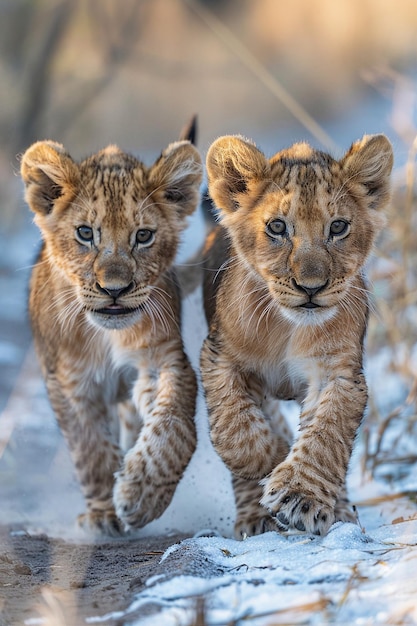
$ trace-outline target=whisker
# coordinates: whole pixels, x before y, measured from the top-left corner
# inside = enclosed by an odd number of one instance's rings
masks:
[[[146,210],[149,207],[157,203],[153,202],[152,202],[145,206],[146,201],[151,197],[151,195],[165,186],[165,183],[163,183],[157,187],[152,189],[142,201],[138,208],[138,210],[139,214]]]
[[[212,282],[215,283],[220,273],[231,267],[235,264],[237,265],[240,261],[240,259],[236,256],[228,258],[222,264],[217,270],[212,270],[215,271],[215,274]]]
[[[103,334],[103,329],[98,326],[94,324],[89,324],[84,318],[83,322],[84,326],[88,326],[87,327],[88,332],[86,333],[88,338],[87,343],[83,351],[87,353],[92,352],[96,346],[97,342],[97,338]]]
[[[168,320],[170,320],[179,330],[178,322],[170,302],[170,294],[160,287],[153,286],[151,295],[144,303],[143,307],[151,320],[152,324],[152,332],[157,334],[158,328],[161,328],[165,334],[169,335],[172,325]]]
[[[56,318],[56,323],[58,323],[62,326],[62,330],[66,333],[70,332],[73,325],[78,317],[79,313],[83,310],[83,306],[78,300],[74,300],[61,310],[59,312]]]
[[[258,310],[266,303],[268,303],[268,307],[271,303],[270,298],[271,298],[269,294],[263,294],[258,300],[256,305],[253,310],[252,313],[247,321],[245,332],[245,337],[251,330],[251,326],[253,318],[257,315]],[[261,314],[258,318],[256,326],[256,336],[257,336],[259,328],[260,321],[262,318],[265,311],[265,307]]]
[[[16,272],[24,271],[30,269],[32,269],[38,266],[44,265],[50,262],[49,261],[47,258],[46,260],[42,261],[37,261],[32,264],[16,268]]]
[[[256,328],[256,335],[258,338],[259,334],[259,327],[264,317],[267,330],[268,332],[268,319],[274,309],[275,309],[276,305],[272,298],[271,297],[270,301],[264,309],[259,317]]]

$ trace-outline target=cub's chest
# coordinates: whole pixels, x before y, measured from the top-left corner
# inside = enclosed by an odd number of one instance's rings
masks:
[[[276,397],[282,400],[296,400],[301,403],[307,393],[307,389],[313,384],[319,384],[320,377],[313,361],[308,362],[303,359],[297,359],[285,358],[280,361],[260,364],[260,375],[266,389],[271,396]]]
[[[125,396],[123,389],[129,389],[132,383],[137,376],[137,370],[130,355],[123,354],[113,345],[111,332],[95,332],[94,340],[87,332],[82,345],[88,346],[88,349],[76,349],[74,345],[70,345],[66,350],[65,346],[61,346],[58,368],[62,371],[66,371],[68,378],[74,381],[79,393],[89,396],[98,395],[106,403],[113,403],[124,399],[119,396]]]
[[[333,361],[332,357],[323,353],[320,346],[316,346],[312,336],[309,341],[301,342],[294,329],[292,333],[285,333],[281,327],[281,332],[275,337],[273,332],[259,340],[246,342],[244,350],[237,357],[242,365],[259,377],[266,391],[271,395],[283,400],[295,399],[300,402],[305,398],[308,389],[321,389],[331,374]]]

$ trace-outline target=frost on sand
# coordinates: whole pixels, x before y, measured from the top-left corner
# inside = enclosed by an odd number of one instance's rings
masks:
[[[415,602],[417,583],[415,575],[417,564],[417,520],[384,525],[368,534],[357,525],[336,523],[325,538],[300,535],[284,536],[274,533],[253,537],[241,542],[219,537],[205,537],[188,539],[168,549],[161,561],[161,575],[148,581],[147,588],[136,597],[127,612],[118,616],[127,620],[129,624],[176,626],[195,625],[197,598],[204,596],[204,615],[206,625],[252,624],[257,625],[288,624],[368,624],[417,623],[417,608]],[[159,614],[144,618],[139,617],[144,607],[150,604],[159,606]],[[89,620],[96,623],[116,618],[115,614]]]

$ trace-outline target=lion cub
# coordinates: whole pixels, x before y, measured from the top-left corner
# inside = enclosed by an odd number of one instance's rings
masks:
[[[244,535],[275,529],[325,534],[335,520],[351,521],[355,519],[346,498],[345,479],[353,444],[368,399],[363,370],[363,345],[368,315],[368,294],[363,276],[364,266],[384,219],[380,212],[388,200],[393,157],[391,145],[383,134],[358,140],[339,161],[302,142],[267,159],[253,144],[237,136],[220,137],[210,148],[207,157],[209,192],[220,212],[221,223],[209,236],[206,244],[204,297],[209,329],[201,354],[201,372],[208,406],[212,443],[232,473],[237,510],[236,533]],[[289,431],[278,411],[278,400],[295,399],[301,404],[299,436],[290,447]]]
[[[179,481],[195,449],[196,437],[194,420],[196,391],[195,375],[184,352],[180,331],[180,296],[173,265],[181,233],[198,202],[202,170],[201,159],[195,147],[185,140],[170,144],[151,168],[112,145],[77,164],[58,142],[46,141],[35,143],[22,155],[21,172],[26,188],[26,198],[43,236],[43,246],[33,271],[30,288],[30,313],[35,343],[51,403],[69,447],[87,504],[87,512],[79,518],[81,525],[110,534],[118,534],[126,527],[141,527],[160,516],[169,504]]]

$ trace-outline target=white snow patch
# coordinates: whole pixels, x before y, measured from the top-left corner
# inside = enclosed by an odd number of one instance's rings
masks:
[[[417,611],[414,600],[417,589],[417,580],[414,574],[417,563],[417,520],[395,525],[384,525],[370,535],[363,532],[358,525],[336,523],[325,538],[298,535],[285,537],[276,533],[269,533],[240,542],[231,539],[212,537],[187,540],[175,547],[176,551],[186,550],[189,557],[194,551],[197,560],[201,561],[201,552],[205,554],[208,562],[216,562],[223,570],[223,575],[206,577],[203,569],[200,576],[178,575],[170,579],[152,581],[137,597],[123,616],[134,626],[162,624],[166,626],[190,626],[195,615],[196,599],[203,594],[205,599],[205,618],[208,625],[218,626],[235,623],[242,619],[256,626],[287,623],[320,624],[326,623],[349,624],[386,624],[406,613],[408,621],[400,623],[416,623]],[[141,608],[151,604],[160,607],[158,615],[132,619],[132,614],[139,615]],[[92,622],[104,622],[121,617],[119,613],[88,620]],[[167,559],[172,552],[170,547],[161,560]]]

